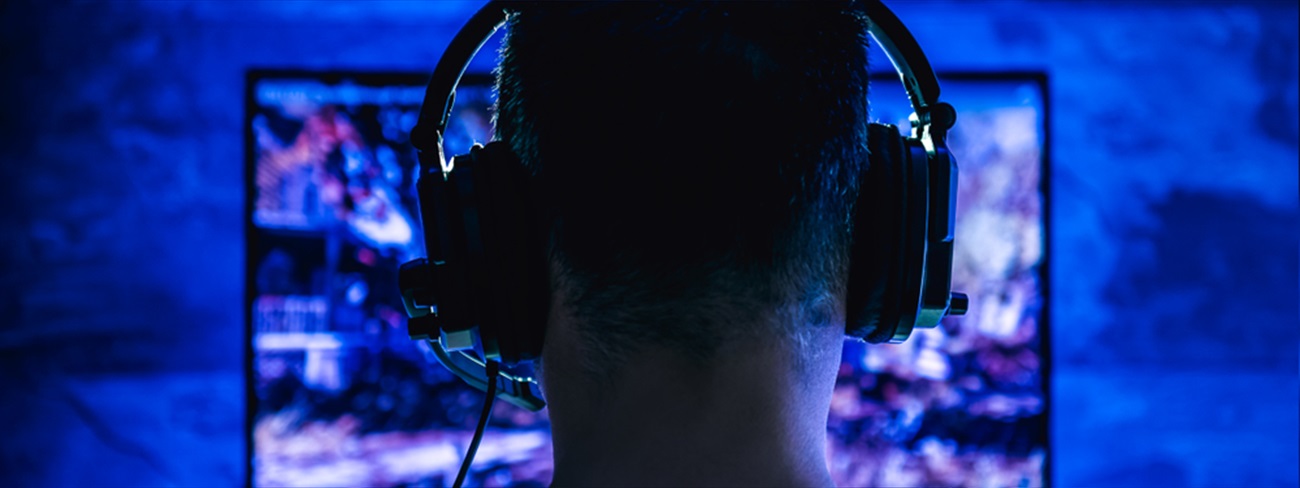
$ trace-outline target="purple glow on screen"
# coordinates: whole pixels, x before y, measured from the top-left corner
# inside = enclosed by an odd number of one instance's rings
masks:
[[[966,317],[944,319],[940,328],[916,331],[906,343],[895,345],[846,344],[829,420],[829,460],[833,477],[840,486],[1043,486],[1046,453],[1045,390],[1039,320],[1044,316],[1040,268],[1044,260],[1044,212],[1040,186],[1044,135],[1041,89],[1034,81],[946,81],[944,98],[958,108],[958,121],[949,142],[960,169],[953,289],[968,293],[972,302]],[[897,83],[873,83],[872,92],[873,119],[907,128],[908,105]]]
[[[395,275],[398,264],[422,253],[415,192],[416,158],[405,136],[415,120],[423,92],[418,76],[294,76],[254,78],[249,118],[253,147],[250,183],[253,193],[251,244],[254,417],[252,422],[254,485],[267,486],[451,484],[484,398],[434,363],[407,335]],[[834,479],[843,486],[890,485],[1042,486],[1046,444],[1039,320],[1043,315],[1039,266],[1043,261],[1043,197],[1039,190],[1043,140],[1041,90],[1031,81],[945,82],[945,98],[961,112],[950,141],[961,170],[953,289],[968,292],[973,302],[966,318],[946,320],[940,329],[919,331],[903,345],[846,344],[828,425],[829,462]],[[471,485],[547,484],[552,476],[549,425],[545,412],[531,413],[499,401],[473,467]],[[458,154],[491,137],[489,87],[472,84],[461,88],[446,141],[448,154]],[[896,123],[906,115],[904,103],[891,103],[887,83],[874,83],[872,104],[876,119]]]

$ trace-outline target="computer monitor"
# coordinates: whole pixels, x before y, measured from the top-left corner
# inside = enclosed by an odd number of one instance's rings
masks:
[[[247,78],[246,156],[248,203],[247,331],[249,483],[260,486],[447,485],[454,479],[484,397],[440,367],[419,343],[409,340],[395,273],[400,262],[423,254],[414,185],[419,166],[407,137],[422,101],[426,74],[254,71]],[[970,293],[973,305],[965,318],[947,319],[940,329],[918,331],[903,345],[868,345],[847,341],[828,424],[829,462],[833,478],[842,485],[996,484],[1042,486],[1046,459],[1046,304],[1045,83],[1041,75],[944,75],[944,98],[960,110],[950,143],[961,168],[954,289]],[[471,472],[471,485],[547,484],[552,474],[548,416],[498,402]],[[446,138],[447,152],[455,155],[491,138],[491,78],[470,76],[462,83]],[[896,80],[879,78],[872,85],[872,118],[906,126],[906,101]]]

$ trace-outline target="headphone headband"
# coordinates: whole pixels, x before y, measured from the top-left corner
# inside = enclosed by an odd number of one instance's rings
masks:
[[[474,56],[494,33],[503,26],[507,18],[507,1],[491,0],[473,15],[454,37],[438,63],[427,87],[418,122],[411,131],[411,140],[414,147],[420,151],[441,150],[441,140],[454,104],[455,89]],[[928,60],[913,37],[901,21],[879,0],[858,0],[851,3],[851,7],[867,16],[869,33],[886,54],[905,87],[918,125],[931,125],[930,109],[938,103],[940,91],[939,83]],[[955,114],[950,118],[945,116],[940,120],[935,120],[939,133],[923,130],[918,133],[941,139],[943,131],[950,127]]]
[[[505,1],[491,0],[473,15],[457,33],[440,59],[428,84],[417,124],[412,128],[410,138],[414,147],[421,152],[436,148],[441,151],[441,140],[454,104],[456,89],[463,74],[476,54],[487,41],[506,21]]]

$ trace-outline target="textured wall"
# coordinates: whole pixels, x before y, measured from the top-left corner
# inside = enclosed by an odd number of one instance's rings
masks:
[[[0,399],[0,485],[233,485],[243,480],[243,237],[242,106],[244,71],[251,67],[428,70],[474,3],[110,2],[71,5],[34,1],[0,2],[0,165],[0,284]],[[1053,423],[1054,480],[1061,486],[1133,485],[1296,486],[1298,449],[1297,311],[1300,235],[1298,202],[1297,13],[1296,2],[1120,3],[925,1],[895,6],[938,67],[949,70],[1045,70],[1051,84]]]

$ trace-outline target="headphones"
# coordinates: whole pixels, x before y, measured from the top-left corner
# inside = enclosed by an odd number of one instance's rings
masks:
[[[479,10],[454,37],[431,76],[418,122],[410,136],[423,168],[417,186],[427,257],[402,264],[399,278],[411,339],[426,341],[438,361],[467,383],[534,412],[545,406],[534,378],[498,371],[498,363],[510,366],[540,358],[550,299],[545,236],[539,194],[531,174],[504,142],[493,142],[447,160],[441,143],[460,78],[479,49],[506,22],[506,5],[493,0]],[[868,124],[870,167],[861,177],[861,192],[856,206],[846,306],[846,335],[873,343],[905,341],[915,328],[933,328],[947,315],[964,315],[969,303],[965,294],[950,292],[958,170],[945,142],[957,115],[953,106],[938,101],[940,87],[926,57],[901,21],[878,0],[862,0],[851,4],[868,17],[869,33],[886,53],[904,85],[912,106],[910,137],[903,137],[893,125]]]

